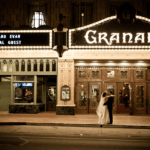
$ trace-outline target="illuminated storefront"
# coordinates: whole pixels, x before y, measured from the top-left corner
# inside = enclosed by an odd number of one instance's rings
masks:
[[[70,107],[75,108],[75,113],[80,114],[87,114],[96,113],[96,109],[100,100],[100,96],[102,92],[112,90],[115,96],[115,100],[113,105],[113,113],[122,114],[150,114],[150,69],[149,71],[150,62],[149,57],[150,59],[150,28],[149,24],[150,20],[147,18],[139,16],[132,18],[133,22],[129,23],[120,23],[118,16],[112,16],[89,25],[69,30],[69,34],[68,43],[69,50],[65,52],[62,59],[58,63],[59,70],[58,72],[62,75],[59,75],[59,86],[67,84],[72,89],[71,94],[71,100],[65,101],[58,101],[57,106],[66,108],[66,110]]]
[[[6,110],[12,113],[37,113],[41,111],[49,111],[56,110],[57,94],[57,86],[58,58],[56,52],[52,51],[52,30],[0,30],[0,47],[1,51],[0,66],[0,96],[1,94],[0,109],[2,111]]]

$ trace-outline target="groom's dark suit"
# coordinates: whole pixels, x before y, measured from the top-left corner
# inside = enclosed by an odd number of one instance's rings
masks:
[[[112,111],[113,105],[114,97],[109,97],[108,100],[103,104],[106,105],[107,105],[109,113],[110,121],[111,124],[113,121]]]

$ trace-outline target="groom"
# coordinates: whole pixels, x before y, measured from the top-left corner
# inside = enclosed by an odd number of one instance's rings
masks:
[[[112,124],[113,123],[113,119],[112,112],[113,107],[114,95],[111,95],[114,93],[111,91],[109,91],[109,96],[110,96],[106,102],[105,101],[104,105],[107,105],[109,113],[110,121],[111,122],[107,124]]]

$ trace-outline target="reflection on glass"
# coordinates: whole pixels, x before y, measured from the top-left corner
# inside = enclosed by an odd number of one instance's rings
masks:
[[[85,85],[80,85],[79,98],[79,106],[81,107],[86,106],[86,103],[87,99],[86,101],[87,95],[86,94]]]
[[[15,103],[31,103],[35,100],[33,100],[34,94],[34,83],[13,83],[14,95]]]
[[[70,87],[66,86],[63,86],[61,89],[61,99],[64,100],[69,100],[70,98]]]
[[[110,78],[115,78],[115,71],[114,70],[110,70],[108,71],[107,72],[107,77]]]
[[[56,86],[49,86],[48,89],[48,93],[49,101],[51,101],[56,102],[56,98],[57,94],[55,93],[57,93],[56,88]],[[66,96],[62,97],[65,99],[69,97],[64,97]]]
[[[119,102],[120,104],[124,104],[126,106],[124,107],[129,107],[130,101],[130,93],[129,84],[124,84],[123,87],[124,88],[120,90],[119,95]]]
[[[115,94],[115,89],[114,85],[107,85],[107,93],[109,93],[109,91],[112,91],[113,95]]]
[[[97,85],[92,85],[92,89],[91,93],[92,91],[91,96],[91,107],[95,108],[96,107],[97,107],[99,100],[99,86]]]
[[[17,81],[34,81],[34,76],[14,76],[14,80]]]

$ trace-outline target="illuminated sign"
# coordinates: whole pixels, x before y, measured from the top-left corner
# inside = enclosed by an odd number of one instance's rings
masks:
[[[120,33],[111,33],[111,35],[109,39],[108,38],[107,34],[108,35],[106,32],[100,32],[98,33],[98,37],[94,36],[95,35],[97,31],[95,30],[88,30],[85,35],[84,37],[85,37],[87,43],[89,44],[93,44],[93,43],[97,44],[98,43],[102,43],[103,40],[107,45],[112,45],[113,41],[117,42],[116,43],[139,43],[137,42],[145,43],[145,33],[136,33],[136,35],[134,39],[133,40],[133,36],[132,33],[122,33],[122,37],[123,41],[121,42],[120,39]],[[147,33],[148,43],[150,43],[150,33]]]
[[[112,16],[96,22],[85,26],[69,30],[69,41],[68,39],[69,48],[74,50],[77,49],[89,49],[103,50],[116,49],[114,50],[121,49],[130,49],[128,50],[136,49],[141,50],[146,49],[150,50],[150,27],[149,22],[150,24],[150,19],[144,17],[138,16],[137,15],[133,24],[119,24],[117,18],[117,16]]]
[[[20,49],[52,49],[52,30],[0,30],[0,49],[5,50],[12,49],[13,50]]]
[[[6,33],[4,34],[0,33],[0,46],[34,46],[32,45],[37,46],[48,46],[49,44],[49,33]]]

